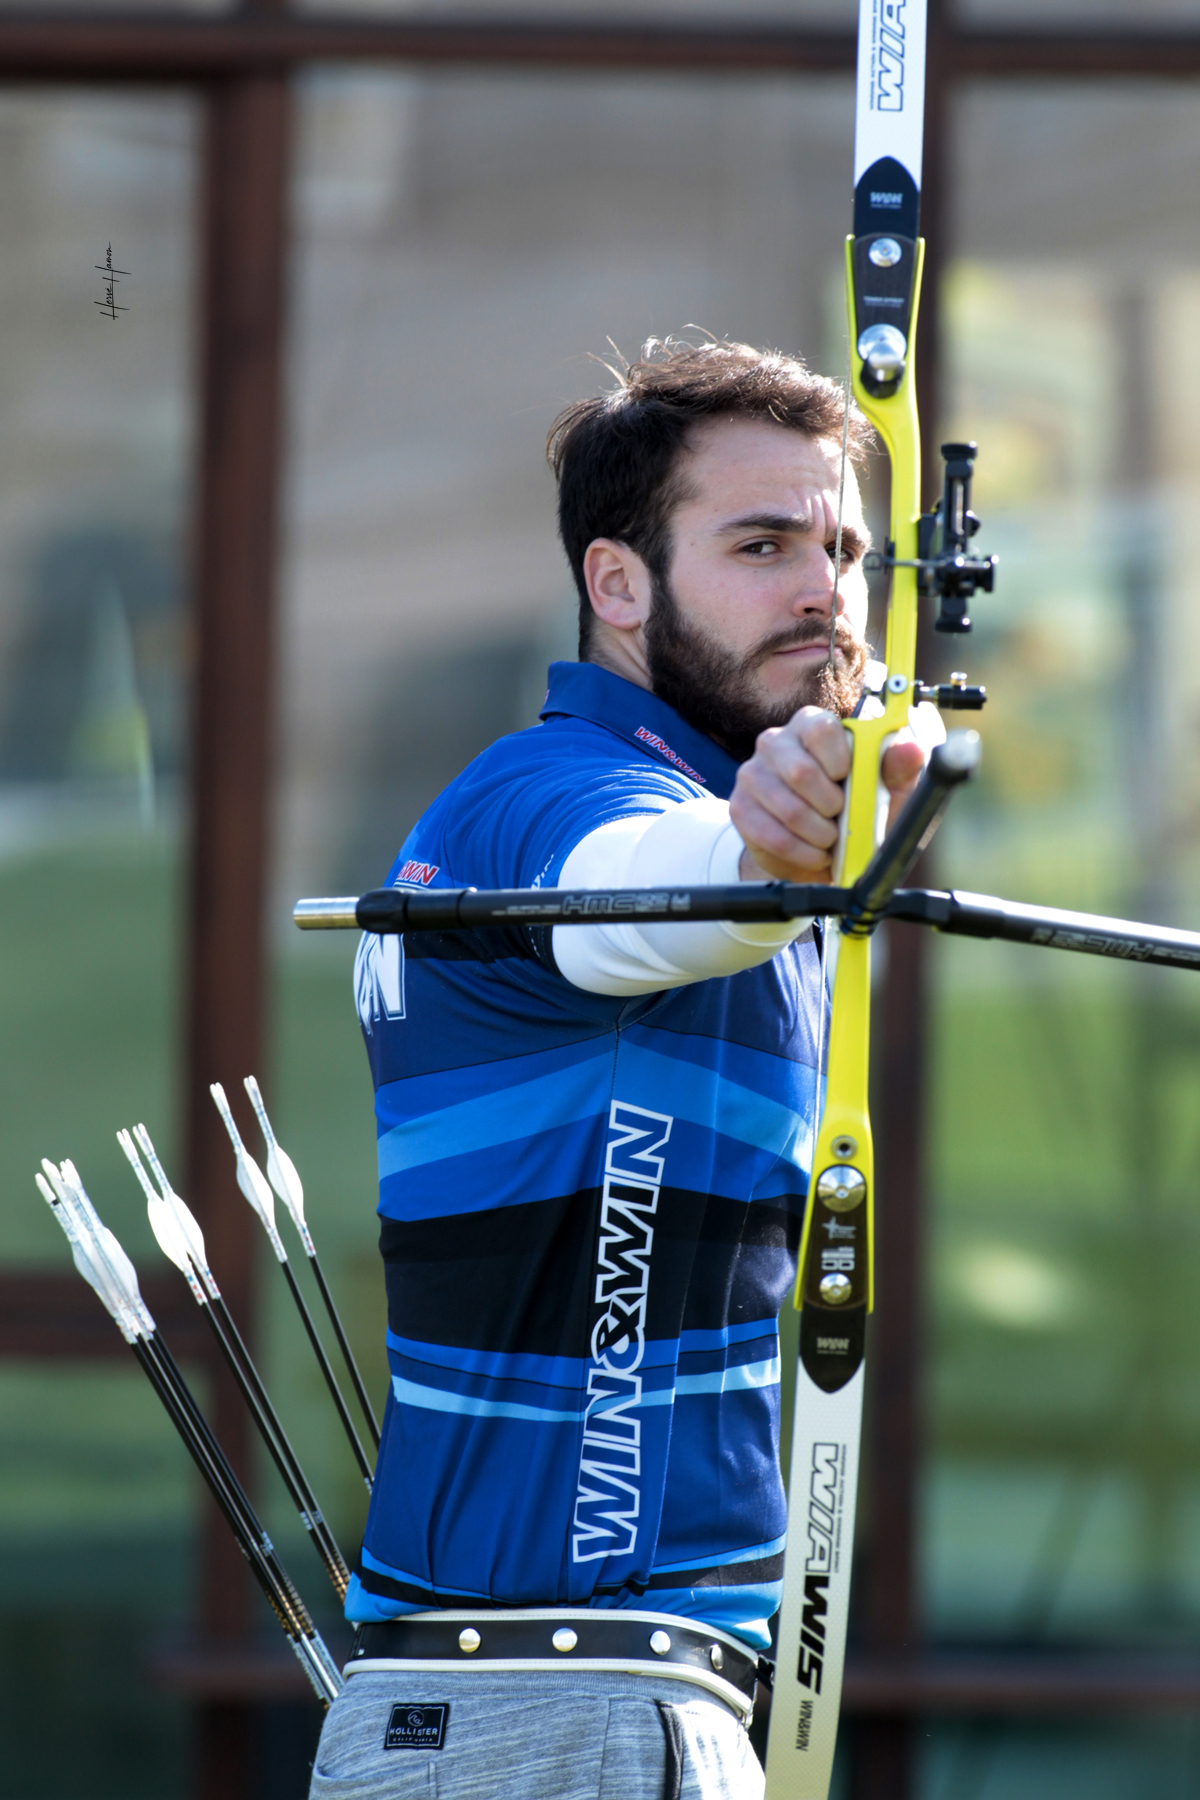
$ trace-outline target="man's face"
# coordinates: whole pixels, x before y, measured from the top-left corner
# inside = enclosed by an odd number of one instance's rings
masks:
[[[768,422],[718,418],[699,427],[678,471],[685,492],[671,519],[672,554],[666,582],[656,582],[646,632],[646,656],[654,691],[740,756],[749,755],[758,731],[787,721],[801,705],[820,703],[846,715],[856,702],[866,659],[867,588],[861,560],[870,544],[854,469],[847,465],[842,510],[842,564],[837,594],[839,620],[834,665],[828,663],[842,453],[838,442],[812,439]]]

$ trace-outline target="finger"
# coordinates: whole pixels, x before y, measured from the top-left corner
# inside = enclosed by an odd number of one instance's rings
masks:
[[[849,736],[839,716],[829,710],[809,706],[800,709],[782,730],[782,734],[801,744],[833,782],[842,782],[851,771],[852,749]]]
[[[831,865],[830,854],[832,843],[822,844],[816,843],[790,829],[754,795],[743,793],[736,796],[730,807],[731,820],[754,860],[769,873],[780,878],[807,881],[828,879]],[[821,831],[836,842],[837,831],[815,815],[812,822],[814,833]]]
[[[902,739],[890,745],[884,754],[881,764],[881,779],[890,793],[907,795],[915,785],[924,769],[925,759],[922,749],[915,741]]]
[[[844,791],[808,762],[799,771],[772,767],[765,756],[757,756],[740,769],[731,803],[731,816],[740,830],[742,820],[751,816],[746,810],[753,806],[755,818],[766,815],[787,832],[823,851],[836,840],[838,819],[843,807]],[[796,792],[796,786],[801,783],[816,789],[821,805],[817,806],[802,792]]]
[[[748,794],[761,810],[794,836],[823,851],[828,850],[837,839],[839,818],[842,810],[843,790],[834,788],[836,810],[832,817],[826,812],[814,806],[802,795],[798,795],[790,785],[773,771],[761,768],[747,784]]]
[[[810,866],[774,856],[764,850],[752,853],[748,851],[744,854],[751,856],[753,868],[762,872],[760,878],[768,878],[810,885],[826,885],[832,881],[832,865],[828,862]],[[743,879],[755,879],[754,873],[747,873]]]
[[[843,777],[832,776],[802,740],[788,726],[760,734],[755,755],[742,771],[748,782],[772,778],[781,783],[793,795],[827,819],[838,817],[844,804]],[[836,729],[844,750],[845,730],[838,724]],[[844,757],[845,773],[849,772],[850,755],[847,749]],[[829,755],[835,766],[843,759]]]

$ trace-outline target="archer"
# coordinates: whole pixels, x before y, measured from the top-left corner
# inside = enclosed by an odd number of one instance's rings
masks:
[[[781,925],[627,924],[362,939],[355,987],[375,1085],[392,1387],[365,1541],[346,1602],[358,1632],[346,1691],[329,1713],[312,1792],[331,1800],[403,1778],[422,1792],[433,1761],[440,1794],[659,1796],[684,1777],[706,1795],[758,1796],[764,1779],[744,1729],[780,1592],[786,1509],[779,1469],[778,1310],[793,1286],[817,1096],[823,971],[818,932],[801,919]],[[854,468],[870,431],[835,383],[778,354],[709,341],[653,345],[605,394],[568,408],[550,433],[563,542],[580,595],[580,662],[553,665],[541,724],[491,746],[433,804],[402,845],[388,881],[396,886],[639,887],[830,877],[850,755],[840,718],[859,706],[866,670],[866,531]],[[898,742],[884,755],[883,778],[898,806],[924,766],[920,744]],[[388,1723],[411,1712],[423,1725],[410,1739]]]

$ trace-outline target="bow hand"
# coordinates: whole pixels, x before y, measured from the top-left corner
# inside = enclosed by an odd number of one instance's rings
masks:
[[[730,805],[730,818],[746,846],[738,868],[742,880],[781,879],[806,883],[830,881],[845,797],[844,783],[851,764],[850,737],[836,713],[810,706],[800,709],[785,726],[766,730],[758,737],[754,754],[740,769]],[[890,796],[888,826],[895,820],[920,776],[926,759],[919,743],[899,734],[881,757],[881,779]]]

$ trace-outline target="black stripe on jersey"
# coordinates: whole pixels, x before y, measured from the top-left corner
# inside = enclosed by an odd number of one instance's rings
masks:
[[[439,1589],[433,1586],[388,1576],[377,1570],[365,1568],[360,1559],[356,1563],[354,1572],[365,1590],[379,1596],[418,1605],[423,1608],[492,1610],[561,1604],[557,1599],[518,1600],[506,1601],[462,1591]]]
[[[735,1587],[768,1583],[782,1579],[784,1560],[782,1552],[767,1558],[682,1571],[652,1572],[647,1582],[632,1578],[620,1584],[598,1585],[593,1591],[596,1596],[610,1597],[628,1593],[637,1599],[653,1590],[672,1590],[684,1592],[698,1588]]]
[[[415,1222],[381,1220],[380,1249],[384,1259],[390,1329],[400,1336],[466,1349],[568,1356],[584,1354],[589,1332],[598,1195],[595,1189],[543,1201]]]
[[[770,1557],[739,1563],[719,1565],[703,1569],[666,1572],[652,1572],[648,1584],[649,1590],[666,1588],[684,1590],[697,1588],[746,1586],[773,1582],[782,1579],[784,1563],[783,1553],[779,1553]]]
[[[404,934],[405,957],[412,960],[449,961],[471,961],[487,964],[508,959],[533,960],[554,971],[555,967],[550,951],[551,928],[544,926],[519,927],[447,932],[409,932]]]
[[[627,1593],[638,1599],[653,1589],[685,1591],[701,1588],[748,1586],[772,1582],[782,1579],[784,1559],[782,1553],[767,1558],[694,1570],[652,1573],[646,1583],[635,1578],[620,1584],[599,1584],[593,1591],[596,1596],[607,1598]],[[385,1598],[429,1608],[473,1607],[485,1611],[564,1604],[562,1595],[504,1600],[398,1579],[364,1567],[358,1560],[354,1570],[362,1586],[369,1592]]]
[[[600,1195],[590,1188],[569,1196],[410,1223],[383,1218],[380,1238],[388,1295],[389,1325],[398,1336],[464,1349],[583,1358],[589,1351]],[[755,1319],[774,1318],[792,1281],[803,1206],[797,1195],[753,1203],[664,1186],[656,1210],[645,1330],[648,1338],[670,1341],[684,1330],[710,1330]]]

